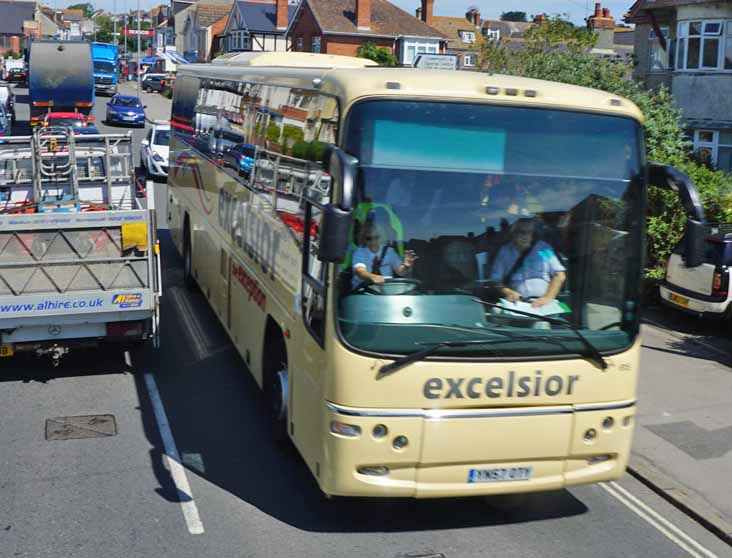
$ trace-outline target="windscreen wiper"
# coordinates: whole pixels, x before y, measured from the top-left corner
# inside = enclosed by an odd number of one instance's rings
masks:
[[[485,339],[459,340],[444,341],[435,343],[429,342],[419,343],[419,345],[429,345],[429,347],[408,354],[397,359],[393,362],[380,367],[378,375],[379,378],[390,374],[414,362],[421,360],[438,352],[441,348],[448,347],[459,347],[475,345],[496,344],[526,341],[540,341],[560,345],[564,347],[562,340],[546,336],[540,336],[536,337],[528,336],[520,337],[508,337]]]
[[[475,339],[473,340],[455,340],[439,342],[432,344],[428,347],[408,354],[395,360],[391,363],[381,366],[379,369],[378,377],[382,377],[390,374],[414,362],[421,360],[437,352],[442,348],[447,347],[460,347],[474,345],[489,344],[498,340],[494,339]]]
[[[598,349],[583,335],[579,329],[566,321],[516,309],[508,308],[502,305],[483,301],[479,299],[475,299],[475,301],[485,306],[528,317],[566,328],[574,332],[577,337],[585,348],[585,352],[581,355],[594,363],[604,370],[608,368],[608,364]]]

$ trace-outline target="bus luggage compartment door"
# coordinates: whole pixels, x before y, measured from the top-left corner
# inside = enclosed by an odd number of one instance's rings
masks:
[[[573,428],[573,415],[571,406],[552,407],[548,413],[544,408],[477,410],[472,416],[469,411],[463,415],[425,419],[424,424],[421,463],[417,473],[417,497],[439,496],[442,492],[473,494],[479,492],[494,493],[553,489],[562,487],[565,461],[568,456]],[[515,477],[510,480],[501,480],[502,476]],[[510,474],[505,475],[503,469],[510,469]]]

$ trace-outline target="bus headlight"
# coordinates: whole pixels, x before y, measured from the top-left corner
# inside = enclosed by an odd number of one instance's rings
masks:
[[[343,423],[339,421],[333,420],[330,425],[330,429],[332,433],[347,437],[356,437],[360,436],[361,432],[360,426]]]

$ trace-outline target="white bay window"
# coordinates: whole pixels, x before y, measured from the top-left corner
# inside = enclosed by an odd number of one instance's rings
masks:
[[[679,71],[732,71],[732,21],[716,20],[679,21],[677,30],[675,67]]]
[[[732,130],[708,130],[700,129],[694,131],[693,143],[695,152],[699,155],[700,159],[709,162],[717,169],[728,173],[732,171]]]

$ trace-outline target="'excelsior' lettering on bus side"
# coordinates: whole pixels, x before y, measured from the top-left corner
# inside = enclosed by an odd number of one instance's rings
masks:
[[[554,375],[544,378],[542,371],[536,371],[534,375],[517,376],[514,371],[509,371],[507,379],[499,376],[488,378],[475,377],[471,378],[429,378],[423,385],[423,396],[428,399],[462,399],[466,398],[477,399],[485,395],[489,398],[514,397],[534,397],[566,395],[572,394],[575,383],[579,381],[579,375],[569,375],[566,379],[558,375]]]

